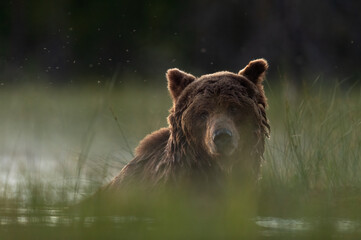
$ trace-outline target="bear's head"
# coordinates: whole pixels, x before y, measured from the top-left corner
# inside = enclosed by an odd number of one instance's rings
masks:
[[[269,136],[270,128],[265,110],[267,102],[262,84],[268,65],[265,59],[258,59],[251,62],[237,74],[229,72],[219,72],[202,76],[198,78],[177,69],[171,69],[167,71],[168,87],[173,103],[168,120],[170,126],[173,160],[191,168],[197,165],[208,166],[216,166],[223,170],[229,171],[237,166],[244,169],[250,167],[254,172],[258,173],[264,149],[264,139]]]

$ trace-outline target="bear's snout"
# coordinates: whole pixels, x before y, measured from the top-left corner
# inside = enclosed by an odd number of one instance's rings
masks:
[[[212,155],[220,155],[227,156],[232,155],[235,150],[238,146],[238,134],[233,122],[229,118],[217,116],[211,120],[208,134],[208,138],[207,145],[209,150]]]
[[[230,129],[224,128],[219,128],[214,131],[212,135],[213,151],[211,151],[218,155],[231,155],[234,151],[237,146],[236,142],[233,135],[234,135]]]
[[[232,144],[232,133],[229,129],[223,128],[219,129],[217,129],[213,134],[212,139],[216,147],[217,152],[220,153],[226,153],[229,148]]]

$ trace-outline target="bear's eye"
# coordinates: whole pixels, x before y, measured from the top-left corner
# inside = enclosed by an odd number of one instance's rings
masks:
[[[200,119],[205,120],[208,118],[208,112],[204,111],[203,111],[201,112],[200,113]]]

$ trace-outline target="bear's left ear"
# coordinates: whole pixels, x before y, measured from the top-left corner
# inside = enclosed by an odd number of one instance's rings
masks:
[[[166,75],[168,82],[168,88],[174,102],[177,100],[183,90],[191,83],[196,79],[193,75],[184,72],[176,68],[172,68],[174,69],[169,69],[166,74]]]
[[[265,73],[268,68],[268,64],[266,60],[264,59],[255,59],[257,60],[250,61],[248,65],[246,67],[239,71],[238,75],[242,75],[244,76],[255,84],[257,85],[261,83],[264,79]]]

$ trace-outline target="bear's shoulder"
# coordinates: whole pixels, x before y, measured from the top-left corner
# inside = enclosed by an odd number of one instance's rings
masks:
[[[170,129],[168,128],[162,128],[149,134],[142,140],[141,140],[139,144],[135,150],[135,156],[143,156],[151,154],[155,152],[157,152],[161,149],[164,148],[167,143],[170,136]]]

